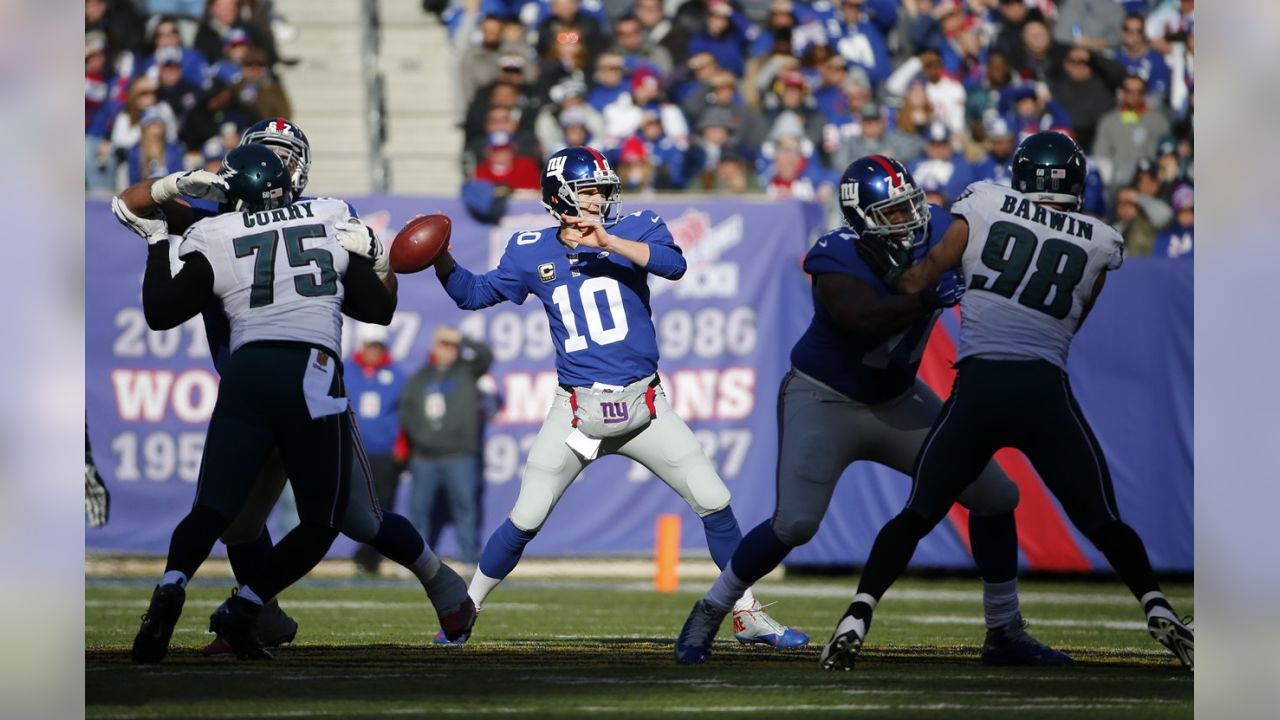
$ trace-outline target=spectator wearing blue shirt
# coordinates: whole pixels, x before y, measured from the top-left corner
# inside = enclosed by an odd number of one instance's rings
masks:
[[[949,199],[955,199],[974,179],[972,167],[955,148],[951,132],[945,123],[934,120],[927,128],[925,134],[925,157],[912,164],[909,169],[913,177],[922,184],[927,180],[936,180],[942,189],[942,193]]]
[[[162,177],[184,169],[183,148],[176,140],[176,130],[171,113],[167,112],[167,106],[158,104],[144,111],[139,121],[141,136],[139,142],[130,150],[128,155],[129,181],[131,185],[148,178]]]
[[[751,58],[765,57],[773,53],[774,45],[780,41],[790,43],[793,32],[797,26],[797,6],[790,0],[773,0],[769,7],[769,11],[760,30],[752,42],[750,53]]]
[[[592,85],[586,97],[586,102],[598,112],[603,112],[604,108],[615,101],[622,95],[629,92],[629,85],[626,81],[624,60],[620,55],[613,53],[604,53],[599,59],[596,64]]]
[[[670,52],[665,48],[649,40],[646,30],[638,18],[633,15],[624,15],[615,22],[613,35],[615,42],[612,51],[622,56],[625,70],[628,74],[643,66],[655,71],[664,81],[669,81],[674,67]]]
[[[1025,83],[1001,94],[999,111],[1019,138],[1055,128],[1072,128],[1072,121],[1065,109],[1051,97],[1047,87],[1040,83]]]
[[[984,124],[984,134],[986,139],[987,155],[972,167],[974,181],[985,180],[1007,187],[1012,187],[1011,166],[1012,156],[1016,148],[1015,136],[1007,121],[999,117],[994,117]]]
[[[360,347],[344,367],[344,381],[353,412],[356,416],[379,506],[388,511],[394,511],[396,494],[403,465],[395,459],[395,446],[400,430],[398,403],[406,381],[405,373],[393,362],[387,347],[387,330],[381,326],[361,325],[357,331]],[[358,567],[366,572],[376,575],[382,556],[367,545],[360,545],[353,558]]]
[[[690,56],[702,52],[710,53],[716,60],[719,66],[731,72],[737,77],[743,77],[748,52],[757,31],[747,18],[733,9],[726,0],[709,0],[707,8],[708,12],[704,24],[691,38],[688,49]]]
[[[840,6],[840,21],[827,24],[830,41],[838,53],[852,63],[862,67],[867,73],[874,87],[879,87],[889,76],[893,69],[885,35],[879,27],[867,19],[863,12],[868,0],[842,0]]]
[[[1116,59],[1125,69],[1127,73],[1137,75],[1147,81],[1147,93],[1167,102],[1170,88],[1170,70],[1163,56],[1151,48],[1145,32],[1145,21],[1142,16],[1130,14],[1123,21],[1121,40]]]
[[[644,144],[647,156],[652,166],[654,187],[659,190],[680,190],[685,188],[689,180],[685,164],[686,150],[664,134],[659,113],[651,109],[646,109],[643,114],[640,126],[636,135]]]
[[[1194,196],[1192,186],[1184,185],[1174,192],[1172,204],[1175,213],[1173,225],[1160,234],[1155,243],[1152,256],[1173,259],[1193,259],[1194,243]]]
[[[174,48],[179,52],[183,79],[197,87],[203,86],[206,76],[208,66],[205,57],[197,50],[183,46],[176,19],[164,15],[156,24],[154,31],[149,39],[145,57],[138,65],[134,73],[134,77],[145,75],[157,62],[157,54],[166,48]]]

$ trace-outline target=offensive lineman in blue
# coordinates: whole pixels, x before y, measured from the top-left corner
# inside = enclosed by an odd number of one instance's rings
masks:
[[[840,207],[847,226],[828,231],[809,251],[803,267],[813,278],[814,319],[791,353],[793,369],[783,378],[779,396],[779,448],[777,505],[773,517],[748,532],[711,590],[694,605],[675,645],[676,661],[683,664],[706,663],[717,629],[738,594],[779,565],[792,548],[808,543],[817,531],[842,472],[856,460],[871,460],[907,474],[943,403],[916,375],[930,332],[942,308],[958,304],[965,285],[955,273],[947,273],[934,288],[915,295],[894,294],[860,258],[865,246],[894,243],[922,258],[941,238],[952,221],[946,210],[927,204],[923,191],[900,162],[877,154],[853,161],[840,182]],[[983,663],[1005,665],[1053,665],[1069,663],[1071,659],[1026,635],[1016,590],[1017,542],[1013,510],[1018,502],[1018,487],[991,462],[959,501],[971,511],[969,527],[974,556],[984,579],[984,610],[988,630],[982,653]]]
[[[459,308],[477,310],[509,300],[520,305],[531,293],[544,304],[553,336],[560,389],[529,454],[516,503],[508,518],[487,541],[468,591],[477,608],[517,564],[526,544],[535,537],[561,496],[586,465],[601,455],[620,454],[640,462],[678,493],[701,518],[712,557],[722,569],[742,537],[729,505],[730,494],[688,426],[673,412],[657,379],[658,344],[649,302],[648,274],[679,280],[687,264],[661,217],[647,210],[621,216],[621,183],[601,154],[590,147],[570,147],[549,158],[542,179],[542,202],[557,222],[556,226],[513,234],[496,269],[478,276],[457,265],[447,251],[435,262],[438,278]],[[803,633],[781,626],[766,615],[745,586],[732,603],[740,643],[762,642],[778,648],[803,647],[809,640]]]

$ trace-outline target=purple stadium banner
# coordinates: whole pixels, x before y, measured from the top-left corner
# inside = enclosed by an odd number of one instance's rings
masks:
[[[773,508],[776,453],[776,394],[792,345],[807,324],[811,310],[808,282],[799,265],[806,246],[825,221],[822,209],[811,203],[689,198],[629,202],[630,210],[649,207],[663,216],[690,263],[682,281],[652,280],[652,303],[662,356],[660,371],[674,409],[690,424],[733,493],[733,507],[744,531],[769,516]],[[86,529],[86,546],[93,551],[163,554],[172,528],[190,506],[207,424],[218,390],[199,318],[171,331],[153,332],[144,322],[139,291],[145,256],[143,242],[116,224],[105,201],[86,201],[86,408],[97,461],[113,493],[112,521],[104,529]],[[1074,385],[1111,461],[1121,509],[1140,530],[1160,570],[1191,570],[1191,267],[1151,260],[1117,272],[1072,355]],[[505,402],[485,434],[484,538],[505,518],[516,497],[523,462],[556,387],[553,352],[544,311],[535,301],[466,313],[455,308],[431,272],[401,278],[399,310],[390,328],[391,355],[410,373],[425,363],[432,331],[438,324],[452,324],[493,346],[496,358],[491,373]],[[677,495],[629,459],[610,457],[594,462],[570,488],[527,553],[538,556],[645,555],[653,552],[655,519],[664,512],[683,516],[682,548],[705,554],[701,524]],[[819,537],[791,558],[804,563],[861,563],[879,526],[902,506],[909,480],[862,462],[846,473]],[[478,272],[494,267],[511,232],[546,226],[551,220],[536,202],[518,201],[498,227],[474,222],[455,199],[372,196],[348,199],[387,241],[414,214],[443,211],[453,219],[453,252],[461,264]],[[964,543],[950,524],[943,524],[922,543],[913,562],[922,567],[967,567],[972,564]],[[1092,568],[1105,569],[1105,562],[1078,536]],[[344,350],[350,352],[355,330],[349,321],[344,329]],[[447,555],[457,551],[450,531],[438,548]],[[352,544],[341,538],[330,555],[347,556]]]

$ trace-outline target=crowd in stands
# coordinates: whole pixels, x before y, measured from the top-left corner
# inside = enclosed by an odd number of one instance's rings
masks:
[[[276,53],[275,32],[269,0],[85,0],[85,126],[86,190],[112,192],[143,179],[199,167],[217,170],[226,151],[236,145],[244,128],[266,118],[292,115],[287,93],[270,69],[282,61]]]
[[[1189,255],[1193,222],[1194,0],[452,0],[442,13],[456,48],[464,166],[469,174],[521,193],[536,190],[541,159],[568,145],[589,144],[607,153],[630,195],[670,190],[828,200],[846,164],[869,152],[890,155],[904,162],[935,202],[947,203],[975,179],[1010,183],[1009,161],[1021,137],[1052,128],[1072,135],[1088,155],[1091,170],[1084,211],[1120,226],[1132,255]]]

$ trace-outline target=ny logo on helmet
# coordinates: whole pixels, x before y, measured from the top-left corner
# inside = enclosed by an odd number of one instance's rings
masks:
[[[568,156],[560,156],[556,157],[552,157],[548,162],[546,172],[547,177],[558,177],[562,175],[566,162]]]
[[[615,424],[621,422],[625,422],[629,416],[628,405],[624,402],[604,402],[600,404],[604,424]]]
[[[841,203],[848,206],[856,206],[858,203],[858,182],[849,182],[840,185]]]

